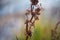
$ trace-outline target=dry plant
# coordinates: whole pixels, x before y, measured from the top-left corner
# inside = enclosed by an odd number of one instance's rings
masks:
[[[56,27],[55,28],[51,30],[51,40],[60,40],[60,32],[58,36],[57,37],[58,32],[57,34],[58,25],[60,24],[60,20],[56,25]]]
[[[37,7],[34,12],[34,6],[37,5],[38,1],[39,0],[31,0],[31,10],[27,10],[26,14],[27,18],[25,23],[26,25],[26,40],[28,40],[28,38],[32,36],[32,32],[31,28],[34,27],[35,21],[39,19],[38,17],[40,14],[41,8]],[[28,16],[31,12],[31,16],[32,16],[30,20],[28,20]],[[34,20],[33,21],[33,19],[34,19]]]

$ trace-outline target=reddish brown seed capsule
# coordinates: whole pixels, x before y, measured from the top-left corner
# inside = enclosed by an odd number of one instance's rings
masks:
[[[39,13],[41,9],[40,8],[36,8],[38,9],[35,9],[35,13],[38,15],[40,15],[40,13]]]

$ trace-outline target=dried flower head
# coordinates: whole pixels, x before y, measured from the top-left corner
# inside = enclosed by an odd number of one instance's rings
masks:
[[[39,0],[30,0],[32,4],[33,5],[37,5],[38,1]]]

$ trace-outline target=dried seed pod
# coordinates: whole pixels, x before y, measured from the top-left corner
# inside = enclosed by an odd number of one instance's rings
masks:
[[[30,14],[26,12],[26,15],[28,15]]]
[[[34,23],[32,23],[31,26],[34,26]]]
[[[37,12],[41,12],[39,11],[42,9],[38,8],[34,10]]]
[[[37,13],[37,15],[40,15],[40,13]]]
[[[28,36],[30,36],[31,38],[32,34],[31,30],[30,29],[28,32]]]
[[[38,4],[38,0],[30,0],[32,4],[33,5],[37,5]]]
[[[31,21],[27,20],[26,19],[25,24],[26,24]]]
[[[40,15],[40,12],[34,12],[38,15]]]
[[[36,13],[34,12],[32,12],[32,14],[34,17]]]
[[[36,15],[35,20],[39,20],[39,19]]]
[[[40,8],[36,8],[38,9],[35,9],[35,13],[38,15],[40,15],[40,13],[39,13],[41,9]]]
[[[30,14],[30,10],[27,10],[26,15],[29,15]]]

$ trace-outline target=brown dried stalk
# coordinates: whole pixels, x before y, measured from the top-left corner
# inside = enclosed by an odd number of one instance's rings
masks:
[[[32,34],[31,30],[30,30],[32,26],[34,26],[35,21],[38,19],[38,16],[35,15],[37,15],[34,11],[34,13],[31,18],[29,22],[29,20],[26,21],[26,40],[28,40],[29,35],[31,38]],[[30,28],[28,24],[28,23],[31,23]],[[32,21],[34,17],[34,21],[32,23]],[[29,29],[28,30],[28,28],[29,28]]]
[[[51,40],[55,40],[56,36],[56,31],[55,30],[51,30]]]
[[[58,27],[59,23],[60,25],[60,20],[56,25],[56,27],[55,28],[51,30],[51,40],[56,40],[57,31]],[[58,39],[60,35],[57,37],[57,39]]]
[[[31,29],[32,26],[34,26],[34,24],[37,19],[39,19],[37,15],[40,15],[40,13],[39,13],[41,9],[40,8],[35,9],[35,12],[33,12],[34,6],[33,5],[37,5],[38,2],[38,0],[31,0],[31,11],[28,10],[28,12],[26,13],[27,19],[25,23],[26,24],[26,40],[28,40],[28,37],[31,37],[32,36],[32,30]],[[32,16],[30,20],[28,20],[28,16],[27,15],[29,15],[31,13]],[[31,23],[30,28],[29,25]],[[34,21],[32,22],[32,21]],[[33,19],[34,19],[34,20]]]
[[[57,30],[59,23],[60,25],[60,20],[56,25],[55,30]]]
[[[16,35],[16,40],[18,40],[18,37]]]
[[[60,31],[57,37],[57,40],[60,40]]]

